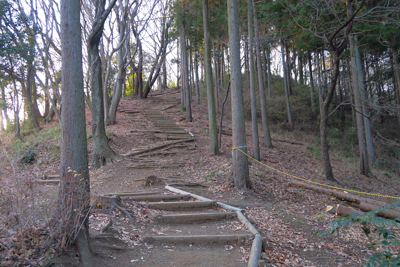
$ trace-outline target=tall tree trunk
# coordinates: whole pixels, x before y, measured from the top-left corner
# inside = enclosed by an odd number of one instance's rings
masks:
[[[369,166],[369,159],[367,151],[365,135],[364,129],[365,125],[363,117],[363,107],[362,109],[363,102],[361,90],[361,86],[362,78],[357,71],[361,70],[361,66],[358,65],[357,55],[357,51],[355,49],[356,41],[353,34],[349,38],[351,57],[351,70],[353,83],[353,87],[355,107],[356,114],[357,128],[359,148],[360,166],[360,173],[367,176],[371,176],[371,172]]]
[[[231,74],[230,78],[232,90],[231,100],[232,110],[232,130],[233,134],[232,139],[232,144],[234,148],[232,151],[232,173],[236,188],[242,188],[246,189],[251,187],[249,175],[248,160],[247,156],[240,151],[247,153],[245,125],[243,110],[243,103],[242,80],[240,56],[239,22],[238,17],[238,0],[228,0],[227,4],[228,14],[228,24],[229,42]]]
[[[13,77],[14,95],[14,124],[16,137],[20,138],[20,126],[19,109],[19,101],[18,92],[16,84],[16,81]]]
[[[310,85],[310,91],[311,107],[313,112],[315,112],[314,94],[314,83],[313,76],[312,65],[311,54],[309,51],[308,54],[309,65]]]
[[[103,33],[103,28],[106,15],[111,11],[111,6],[105,11],[105,0],[97,0],[95,8],[95,16],[87,44],[89,65],[90,69],[90,85],[92,93],[92,127],[93,145],[92,168],[96,169],[109,163],[114,161],[117,157],[115,153],[109,145],[105,130],[103,94],[102,64],[99,52],[99,47],[100,39]]]
[[[248,0],[248,24],[249,46],[249,74],[250,84],[251,106],[252,127],[253,147],[253,154],[255,159],[260,161],[260,155],[259,140],[258,131],[257,112],[257,108],[255,88],[255,82],[256,84],[255,75],[255,68],[253,51],[254,51],[253,27],[253,11],[252,0]]]
[[[107,125],[117,124],[116,116],[117,110],[120,100],[122,96],[122,91],[125,83],[126,73],[125,60],[124,56],[125,52],[125,46],[121,43],[125,42],[126,28],[127,18],[127,14],[126,7],[122,2],[122,0],[119,0],[119,8],[120,14],[118,14],[119,32],[119,45],[121,46],[118,52],[118,71],[117,75],[115,88],[114,88],[110,107],[108,116]]]
[[[82,55],[82,50],[80,16],[80,1],[76,0],[61,0],[61,33],[62,57],[62,83],[63,87],[62,106],[62,116],[63,126],[62,130],[61,165],[58,213],[56,217],[62,222],[63,230],[62,234],[67,234],[68,240],[74,240],[80,254],[82,266],[94,266],[94,264],[89,245],[88,218],[90,203],[90,189],[86,133],[85,108],[83,86]]]
[[[289,95],[292,95],[293,92],[292,91],[291,74],[290,53],[287,42],[285,42],[284,45],[285,45],[286,63],[286,74],[287,86]]]
[[[303,65],[304,67],[303,60],[303,54],[301,53],[299,53],[298,60],[299,64],[298,62],[299,76],[299,81],[300,85],[303,85],[304,84],[304,80]]]
[[[208,109],[209,127],[210,149],[214,156],[219,154],[218,139],[216,116],[215,102],[213,88],[213,79],[211,63],[211,51],[210,34],[209,23],[208,4],[208,0],[202,0],[203,16],[204,40],[205,51],[204,54],[205,76],[207,89]]]
[[[30,62],[30,64],[28,64],[28,67],[26,81],[26,88],[23,81],[21,81],[22,92],[23,92],[27,102],[28,102],[28,106],[29,116],[30,120],[32,121],[36,132],[39,132],[41,129],[38,118],[39,118],[37,111],[37,108],[35,107],[33,91],[33,78],[34,72],[33,67]]]
[[[399,135],[399,139],[400,137],[400,63],[399,58],[400,52],[400,48],[392,48],[392,53],[394,69],[395,79],[395,92],[397,103],[397,112]]]
[[[334,52],[334,57],[333,66],[334,70],[332,80],[327,94],[325,99],[322,90],[322,86],[319,86],[319,94],[320,116],[320,131],[321,153],[323,161],[326,179],[331,181],[335,181],[333,174],[332,167],[330,161],[328,144],[327,140],[328,130],[328,110],[334,91],[335,91],[337,78],[339,74],[339,56]],[[317,54],[318,57],[318,51]]]
[[[199,82],[198,65],[198,54],[199,53],[195,52],[195,76],[196,92],[197,100],[197,104],[200,105],[200,97]]]
[[[252,0],[252,4],[254,11],[254,20],[255,42],[255,47],[257,60],[258,72],[258,83],[260,96],[261,108],[262,126],[263,130],[263,134],[264,146],[271,148],[273,147],[269,129],[266,103],[265,96],[264,83],[262,65],[259,38],[258,21],[257,16],[256,5],[254,0]]]
[[[286,102],[287,109],[288,115],[288,119],[289,127],[292,131],[294,127],[291,115],[291,110],[289,98],[288,80],[287,76],[288,78],[286,67],[285,58],[284,45],[282,40],[281,45],[282,63],[284,78],[283,77],[285,90]]]
[[[182,24],[182,33],[181,38],[183,38],[182,47],[182,52],[183,58],[182,62],[183,68],[183,73],[182,71],[183,77],[182,83],[184,84],[186,95],[186,119],[187,123],[192,121],[191,102],[191,89],[189,83],[189,78],[190,72],[189,74],[188,57],[188,53],[186,48],[185,35],[185,25],[183,21]]]

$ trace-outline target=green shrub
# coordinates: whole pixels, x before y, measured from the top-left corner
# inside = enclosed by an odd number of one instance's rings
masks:
[[[363,215],[355,214],[350,214],[342,216],[337,220],[332,221],[330,225],[330,229],[326,231],[318,231],[317,234],[321,235],[332,234],[349,225],[359,225],[363,233],[367,238],[367,243],[365,244],[367,248],[373,251],[373,255],[368,259],[364,266],[370,267],[375,266],[400,266],[400,251],[399,247],[400,243],[398,236],[399,235],[396,220],[394,220],[378,217],[377,214],[386,209],[400,206],[400,200],[398,202],[382,207],[377,210],[368,212]],[[390,230],[386,228],[389,226],[395,226],[397,230]],[[400,218],[396,219],[400,221]]]
[[[321,157],[321,152],[319,147],[314,147],[314,146],[312,147],[307,147],[307,148],[311,153],[313,157],[313,158],[320,159]]]
[[[24,147],[20,152],[20,153],[22,156],[20,160],[21,163],[33,163],[35,160],[37,154],[35,150],[31,147]]]

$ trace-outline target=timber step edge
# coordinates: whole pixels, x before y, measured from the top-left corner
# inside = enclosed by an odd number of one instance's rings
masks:
[[[184,209],[205,208],[210,208],[216,205],[216,201],[183,201],[181,202],[151,202],[146,204],[146,207],[150,209],[171,210]]]
[[[140,202],[141,201],[150,201],[155,202],[164,201],[185,200],[186,200],[190,199],[190,195],[137,195],[135,196],[121,196],[121,199],[131,200]]]
[[[159,215],[155,216],[155,218],[158,222],[163,223],[176,223],[180,224],[191,223],[201,221],[214,221],[218,220],[231,219],[236,217],[237,216],[236,212],[208,212],[206,213],[196,213],[174,214],[169,214]]]
[[[253,234],[243,234],[237,235],[191,235],[183,236],[185,235],[179,236],[148,236],[144,238],[145,241],[151,243],[151,242],[168,243],[173,243],[177,244],[179,243],[202,244],[237,244],[240,246],[244,244],[245,240],[249,238],[253,238]]]

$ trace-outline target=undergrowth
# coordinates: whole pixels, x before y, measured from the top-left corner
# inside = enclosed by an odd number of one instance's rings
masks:
[[[400,201],[397,202],[366,213],[364,215],[354,214],[348,214],[341,217],[337,220],[331,222],[329,230],[316,232],[320,235],[332,234],[350,225],[358,225],[367,239],[366,247],[374,253],[367,261],[364,266],[368,267],[377,266],[400,266],[400,248],[399,231],[397,227],[397,223],[400,219],[399,217],[395,220],[383,218],[377,216],[380,212],[387,209],[399,207],[400,205]]]

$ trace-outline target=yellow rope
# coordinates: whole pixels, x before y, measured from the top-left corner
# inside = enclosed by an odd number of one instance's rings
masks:
[[[367,195],[374,196],[383,197],[387,198],[400,199],[400,197],[391,196],[387,195],[384,195],[373,193],[364,192],[355,190],[347,189],[329,185],[324,184],[316,182],[302,178],[292,175],[276,169],[261,162],[252,157],[240,149],[238,148],[244,146],[233,146],[232,149],[236,149],[248,157],[262,165],[273,170],[277,172],[294,178],[300,180],[308,182],[314,184],[318,185],[335,189],[342,190],[346,192],[352,192]]]

